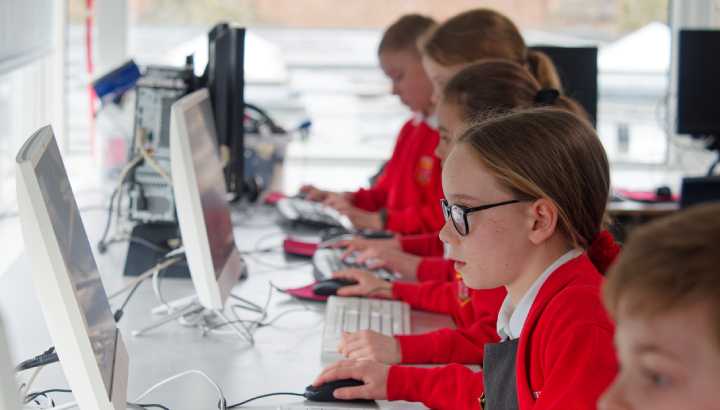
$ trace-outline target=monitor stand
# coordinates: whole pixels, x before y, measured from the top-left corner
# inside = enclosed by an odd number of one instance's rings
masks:
[[[167,315],[140,329],[131,331],[133,336],[140,336],[150,331],[181,318],[186,315],[191,314],[199,314],[202,322],[200,326],[203,336],[207,333],[207,330],[216,324],[207,321],[209,320],[204,313],[209,312],[219,319],[226,325],[239,337],[245,340],[252,345],[254,344],[254,339],[252,335],[248,330],[237,325],[237,323],[229,319],[221,309],[207,309],[198,302],[196,294],[167,302],[152,309],[152,314],[165,314]]]

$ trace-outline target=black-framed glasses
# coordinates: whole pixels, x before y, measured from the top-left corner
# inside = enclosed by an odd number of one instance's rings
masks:
[[[467,217],[468,214],[510,204],[522,202],[521,200],[515,199],[470,208],[455,204],[451,204],[445,199],[440,199],[441,205],[446,220],[450,219],[451,220],[456,231],[462,236],[466,236],[469,232],[469,223]]]

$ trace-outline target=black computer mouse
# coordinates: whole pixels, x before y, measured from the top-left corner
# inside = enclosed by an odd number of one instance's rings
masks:
[[[363,382],[355,379],[341,379],[325,383],[316,387],[311,385],[306,387],[304,394],[304,396],[307,400],[324,402],[335,401],[341,401],[333,396],[334,391],[339,388],[360,386],[364,384]]]
[[[318,281],[313,287],[313,291],[315,295],[322,296],[329,296],[336,295],[338,289],[345,286],[353,285],[357,283],[356,281],[347,279],[334,278]]]

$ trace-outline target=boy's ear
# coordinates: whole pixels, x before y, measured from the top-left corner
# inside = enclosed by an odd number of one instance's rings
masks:
[[[545,198],[541,198],[533,202],[528,209],[529,233],[528,239],[535,245],[540,244],[552,236],[556,231],[558,219],[558,210],[555,204],[551,201]]]

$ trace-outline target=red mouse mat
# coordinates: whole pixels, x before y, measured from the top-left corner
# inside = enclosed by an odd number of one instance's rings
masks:
[[[313,290],[316,283],[316,281],[308,285],[296,288],[287,289],[283,289],[284,292],[292,296],[300,299],[314,301],[318,301],[323,302],[327,300],[327,296],[316,295]]]

